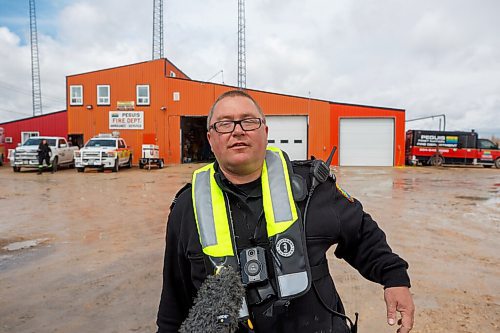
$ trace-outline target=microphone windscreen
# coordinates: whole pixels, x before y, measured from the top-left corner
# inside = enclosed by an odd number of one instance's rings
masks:
[[[241,309],[243,297],[245,296],[245,291],[240,276],[231,266],[220,268],[217,274],[208,276],[199,289],[193,305],[189,312],[188,316],[181,326],[179,333],[231,333],[236,331],[238,327],[239,310]]]

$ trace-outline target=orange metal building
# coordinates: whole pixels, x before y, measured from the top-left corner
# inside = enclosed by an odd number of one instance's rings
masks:
[[[140,159],[141,146],[145,139],[154,136],[166,163],[176,163],[200,161],[208,158],[206,135],[206,117],[210,107],[220,94],[236,87],[192,80],[167,59],[160,59],[145,62],[69,76],[66,81],[67,89],[68,130],[70,136],[82,138],[85,142],[95,135],[119,130],[120,134],[134,150],[134,164]],[[377,150],[368,146],[373,140],[360,137],[377,128],[377,122],[370,123],[372,119],[386,121],[383,143],[386,159],[381,165],[404,165],[404,128],[405,110],[346,104],[247,89],[248,93],[253,96],[265,112],[270,130],[269,143],[287,150],[297,149],[298,158],[314,157],[326,159],[333,145],[339,146],[339,151],[356,151],[351,147],[367,144],[367,151]],[[342,156],[337,153],[334,159],[334,164],[350,165],[349,159],[356,158],[356,154]],[[356,128],[359,119],[368,130],[357,134],[351,130]],[[135,116],[138,125],[134,128],[124,125]],[[121,118],[123,128],[116,128],[114,117]],[[291,137],[291,132],[300,136]],[[297,126],[295,131],[289,126]],[[366,158],[368,166],[371,159]]]

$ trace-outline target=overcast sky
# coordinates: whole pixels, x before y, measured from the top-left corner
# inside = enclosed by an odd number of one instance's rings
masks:
[[[406,119],[445,114],[447,130],[476,130],[483,136],[500,135],[500,19],[500,1],[496,0],[414,0],[308,0],[246,0],[247,88],[348,103],[406,109]],[[152,14],[153,0],[40,0],[36,1],[43,112],[47,113],[65,109],[65,76],[73,74],[150,60],[152,56]],[[237,0],[202,0],[184,1],[164,0],[165,55],[192,79],[206,81],[215,75],[212,82],[237,86]],[[31,62],[29,38],[29,0],[0,0],[0,123],[32,115],[31,79]],[[437,119],[407,123],[407,128],[421,128],[438,129],[439,123]]]

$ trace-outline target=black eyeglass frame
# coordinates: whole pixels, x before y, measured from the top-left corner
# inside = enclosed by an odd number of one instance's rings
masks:
[[[241,129],[246,132],[253,131],[258,129],[262,126],[263,122],[263,119],[255,117],[253,118],[247,118],[239,120],[224,120],[216,122],[209,126],[209,129],[214,129],[217,133],[224,134],[232,133],[236,129],[236,125],[240,125]],[[249,130],[244,128],[242,124],[244,122],[249,120],[256,120],[260,121],[258,127]],[[232,123],[233,127],[231,131],[221,131],[217,129],[217,124],[221,124],[219,123]]]

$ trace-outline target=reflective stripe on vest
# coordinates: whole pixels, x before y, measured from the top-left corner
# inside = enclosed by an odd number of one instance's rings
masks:
[[[288,229],[297,219],[297,211],[291,188],[287,164],[282,151],[274,147],[268,147],[261,177],[262,183],[263,206],[267,224],[268,237],[271,237]]]
[[[202,247],[205,254],[214,257],[234,256],[225,202],[223,193],[217,184],[214,177],[215,171],[212,163],[195,171],[192,180],[193,185],[192,196],[195,218]]]
[[[214,257],[234,256],[234,254],[223,192],[217,184],[214,177],[215,171],[212,163],[195,171],[192,178],[193,188],[192,194],[195,218],[204,254]],[[268,147],[261,177],[264,214],[265,214],[268,237],[274,236],[287,230],[298,218],[297,211],[293,197],[287,165],[282,151],[273,147]]]

